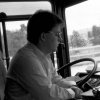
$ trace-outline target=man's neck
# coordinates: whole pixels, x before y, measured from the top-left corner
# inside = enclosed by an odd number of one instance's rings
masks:
[[[44,55],[47,56],[51,53],[44,47],[46,46],[38,45],[37,44],[37,48],[42,52],[43,52]]]

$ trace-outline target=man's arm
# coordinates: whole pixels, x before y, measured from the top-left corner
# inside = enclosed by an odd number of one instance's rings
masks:
[[[75,97],[75,93],[72,89],[68,88],[67,89],[59,86],[58,85],[51,82],[51,80],[49,80],[46,73],[43,68],[43,67],[39,61],[35,59],[30,59],[28,56],[28,59],[25,59],[21,60],[20,57],[17,63],[17,66],[15,68],[19,69],[17,70],[19,75],[19,80],[24,87],[26,89],[30,92],[33,97],[38,96],[38,98],[41,98],[41,100],[61,100],[70,99]]]

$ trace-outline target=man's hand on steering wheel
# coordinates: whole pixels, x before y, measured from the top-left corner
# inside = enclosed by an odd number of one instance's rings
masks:
[[[75,93],[75,98],[77,99],[81,99],[82,98],[81,93],[83,93],[83,91],[79,88],[76,86],[72,86],[71,88]]]
[[[78,79],[80,80],[76,82],[78,87],[82,89],[83,90],[84,90],[82,86],[84,85],[82,84],[85,84],[91,77],[96,71],[97,67],[97,64],[94,59],[90,58],[83,58],[78,60],[77,60],[67,64],[61,67],[58,71],[58,73],[62,72],[66,67],[69,67],[75,64],[86,61],[91,61],[94,65],[93,69],[85,76],[85,79],[84,77],[80,79]]]

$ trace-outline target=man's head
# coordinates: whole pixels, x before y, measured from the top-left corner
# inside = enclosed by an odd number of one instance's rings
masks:
[[[43,41],[45,47],[47,44],[44,43],[48,41],[45,41],[44,42],[46,35],[50,34],[48,35],[54,34],[59,35],[58,33],[62,32],[61,31],[60,27],[63,26],[64,23],[63,23],[62,19],[57,16],[51,12],[49,11],[44,10],[40,10],[38,11],[30,17],[29,22],[28,20],[27,33],[27,40],[32,43],[36,45],[38,45],[40,43],[40,45]],[[51,43],[53,42],[51,38],[51,41],[48,42],[52,42]],[[47,38],[50,39],[50,38],[51,37]],[[41,43],[39,42],[41,41]]]

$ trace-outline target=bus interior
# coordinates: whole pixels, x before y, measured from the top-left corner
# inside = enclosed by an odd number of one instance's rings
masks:
[[[100,49],[100,12],[99,8],[100,4],[100,0],[0,0],[0,50],[2,54],[2,58],[4,62],[6,70],[8,70],[10,61],[15,53],[20,48],[27,42],[26,37],[26,30],[27,22],[30,16],[36,11],[40,9],[47,10],[51,10],[49,11],[53,12],[59,16],[64,20],[66,24],[64,28],[62,30],[62,37],[63,41],[58,47],[57,51],[52,54],[51,55],[52,60],[57,71],[64,78],[72,76],[75,81],[77,82],[77,84],[84,92],[83,96],[84,100],[90,100],[90,96],[92,99],[94,98],[98,100],[100,99],[100,96],[97,94],[100,94],[100,62],[100,55],[99,57],[100,52],[99,47]],[[94,96],[93,92],[89,95],[85,95],[88,94],[92,90],[96,88],[98,90],[96,94],[98,95]]]

